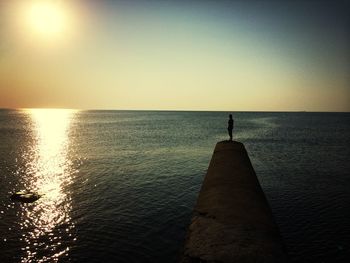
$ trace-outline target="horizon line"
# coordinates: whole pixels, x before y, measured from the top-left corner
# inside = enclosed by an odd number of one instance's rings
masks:
[[[350,111],[317,111],[297,110],[205,110],[183,109],[130,109],[110,109],[106,108],[102,109],[93,109],[95,108],[90,109],[68,108],[60,108],[56,107],[48,108],[44,107],[22,108],[6,108],[8,107],[2,108],[0,106],[0,110],[18,110],[39,109],[46,110],[52,109],[63,110],[67,110],[90,111],[134,111],[157,112],[269,112],[274,113],[272,112],[279,113],[350,113]]]

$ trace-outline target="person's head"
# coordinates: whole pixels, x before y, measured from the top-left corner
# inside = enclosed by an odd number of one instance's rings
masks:
[[[232,119],[232,114],[231,115],[230,113],[229,118]]]

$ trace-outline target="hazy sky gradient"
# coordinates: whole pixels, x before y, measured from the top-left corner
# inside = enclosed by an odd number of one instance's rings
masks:
[[[349,1],[245,1],[64,1],[70,20],[68,28],[59,35],[51,39],[45,39],[27,30],[25,19],[16,6],[21,0],[0,0],[0,107],[16,108],[21,107],[49,107],[95,109],[136,109],[258,111],[350,111],[350,52]]]

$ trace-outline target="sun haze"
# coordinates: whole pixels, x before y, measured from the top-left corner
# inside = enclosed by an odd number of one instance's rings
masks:
[[[71,40],[72,35],[79,29],[77,29],[79,17],[78,6],[73,5],[73,1],[57,0],[13,0],[11,1],[3,1],[0,6],[2,10],[1,13],[3,21],[3,31],[2,38],[8,37],[8,41],[11,41],[11,44],[16,46],[17,48],[26,46],[31,48],[36,47],[41,48],[47,46],[53,45],[53,43],[58,46]]]
[[[263,5],[258,1],[135,1],[31,0],[2,0],[0,6],[0,108],[28,108],[32,107],[55,108],[115,109],[204,110],[299,111],[350,111],[349,68],[349,6],[341,1],[330,2],[296,1],[264,1]]]
[[[43,38],[54,38],[63,33],[67,29],[69,21],[68,17],[67,12],[59,1],[48,1],[41,0],[37,1],[28,1],[23,8],[25,19],[25,23],[28,24],[28,31],[38,35],[38,37]]]

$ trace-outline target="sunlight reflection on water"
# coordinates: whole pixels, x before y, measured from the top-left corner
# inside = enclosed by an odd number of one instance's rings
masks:
[[[28,158],[27,172],[24,176],[24,184],[27,190],[36,191],[43,196],[37,202],[30,204],[23,204],[21,212],[21,229],[25,230],[22,236],[25,245],[22,249],[26,255],[20,260],[23,262],[56,262],[63,255],[67,255],[70,248],[62,239],[70,239],[75,240],[73,232],[75,226],[70,217],[71,205],[71,197],[67,187],[71,184],[74,171],[68,155],[70,122],[76,112],[72,110],[48,109],[30,109],[26,111],[31,117],[34,132],[36,137],[33,142],[33,146],[24,158]]]

